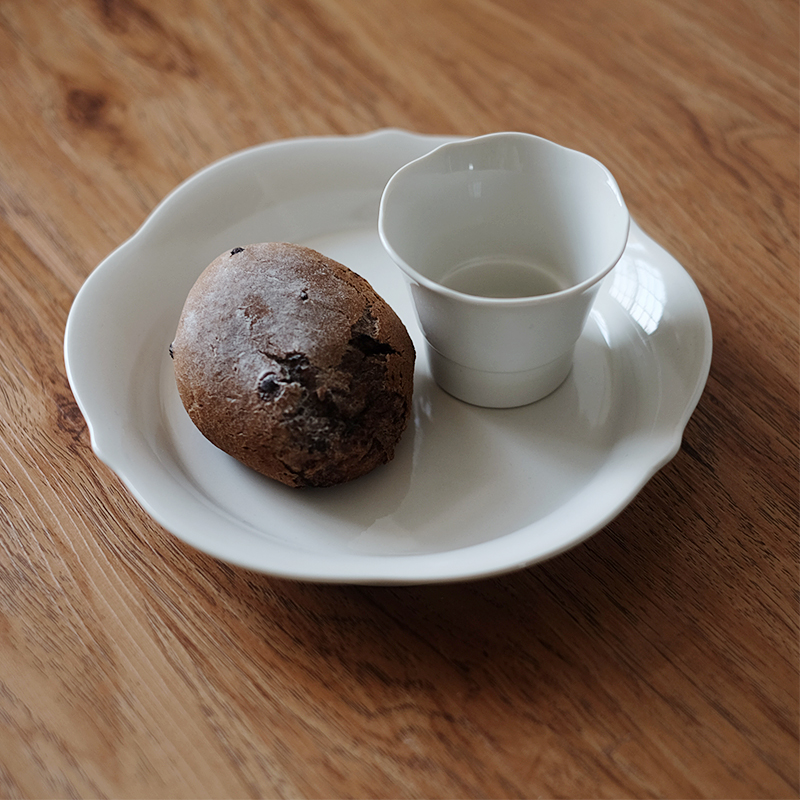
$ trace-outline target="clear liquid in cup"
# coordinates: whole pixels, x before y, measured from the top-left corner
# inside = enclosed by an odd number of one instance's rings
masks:
[[[545,267],[529,262],[505,260],[482,260],[462,264],[446,273],[440,281],[443,286],[468,295],[493,298],[512,298],[540,296],[560,291],[568,287],[561,282]]]

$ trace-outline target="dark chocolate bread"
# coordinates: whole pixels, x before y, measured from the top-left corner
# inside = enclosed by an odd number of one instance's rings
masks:
[[[389,461],[410,417],[415,351],[404,324],[367,281],[344,266],[311,249],[284,243],[261,243],[227,251],[209,265],[189,292],[171,348],[180,399],[197,428],[216,446],[257,471],[290,486],[330,486],[352,480]]]

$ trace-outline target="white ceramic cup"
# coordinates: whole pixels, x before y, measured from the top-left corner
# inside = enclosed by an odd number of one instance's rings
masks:
[[[497,133],[446,144],[401,168],[387,183],[380,202],[378,229],[385,249],[408,278],[419,322],[428,345],[433,378],[445,391],[466,402],[485,407],[513,407],[531,403],[554,391],[566,378],[572,366],[574,347],[582,331],[601,281],[624,254],[631,219],[613,175],[595,158],[526,133]]]

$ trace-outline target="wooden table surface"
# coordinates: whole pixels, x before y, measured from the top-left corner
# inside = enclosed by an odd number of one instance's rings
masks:
[[[798,4],[793,0],[258,0],[1,0],[0,19],[0,796],[7,798],[459,797],[555,797],[781,798],[798,797]],[[523,571],[477,582],[409,587],[299,584],[232,567],[187,547],[149,518],[94,453],[66,377],[61,347],[72,298],[95,266],[136,230],[160,198],[201,167],[240,148],[292,136],[363,133],[387,126],[429,133],[476,135],[499,130],[525,130],[591,153],[610,166],[638,223],[682,262],[704,295],[714,330],[714,357],[707,386],[677,455],[606,529],[568,553]]]

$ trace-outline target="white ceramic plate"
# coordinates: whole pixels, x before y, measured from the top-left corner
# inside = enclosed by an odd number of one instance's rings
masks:
[[[237,153],[202,170],[168,195],[136,233],[93,272],[75,299],[66,328],[65,357],[71,387],[89,426],[93,449],[120,477],[151,516],[186,543],[220,559],[269,574],[303,580],[362,583],[417,583],[469,579],[521,568],[567,550],[603,527],[632,500],[652,475],[677,453],[685,426],[705,385],[711,360],[711,331],[707,310],[693,281],[679,263],[634,225],[625,256],[605,280],[567,380],[554,394],[531,406],[506,411],[472,407],[447,396],[432,382],[407,288],[379,242],[376,223],[379,198],[386,181],[399,167],[447,140],[386,129],[364,136],[299,139],[268,144]],[[418,349],[413,418],[393,462],[352,483],[329,489],[290,489],[261,477],[215,448],[193,427],[176,393],[168,350],[186,295],[201,270],[221,252],[246,243],[272,240],[304,243],[344,263],[367,278],[404,319]]]

